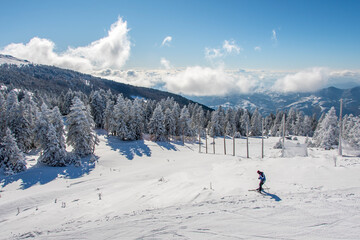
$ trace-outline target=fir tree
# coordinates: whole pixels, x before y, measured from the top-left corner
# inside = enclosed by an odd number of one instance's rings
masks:
[[[164,118],[161,105],[158,104],[154,111],[151,120],[150,118],[148,129],[149,129],[149,133],[153,135],[154,142],[155,141],[165,141],[166,139],[165,133]]]
[[[0,151],[0,167],[4,169],[7,174],[11,174],[20,172],[26,170],[26,164],[24,156],[20,149],[18,147],[15,138],[12,134],[10,129],[9,128],[6,130],[6,134],[3,141],[1,150]]]
[[[98,143],[98,139],[94,130],[94,122],[89,111],[78,97],[73,98],[73,104],[70,109],[70,113],[68,115],[67,122],[67,126],[68,133],[66,142],[73,147],[74,153],[81,157],[83,157],[93,153],[96,145]]]
[[[331,149],[333,145],[337,145],[338,143],[339,133],[339,129],[338,122],[335,109],[336,108],[332,107],[325,116],[323,120],[321,121],[320,125],[321,125],[316,135],[316,137],[314,137],[315,144],[317,147],[321,147],[327,149]]]

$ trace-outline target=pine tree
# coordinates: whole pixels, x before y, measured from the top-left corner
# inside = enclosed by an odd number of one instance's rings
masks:
[[[165,111],[164,120],[165,129],[167,137],[168,136],[173,136],[175,135],[176,127],[176,122],[174,118],[172,110],[171,111],[168,107]]]
[[[60,114],[57,107],[54,112],[49,110],[46,104],[44,102],[41,108],[41,112],[38,112],[38,123],[36,129],[35,128],[37,142],[42,150],[42,152],[38,160],[39,162],[48,166],[58,167],[59,166],[65,166],[71,164],[74,160],[72,156],[66,152],[65,147],[64,140],[62,136],[58,136],[58,134],[61,135],[61,133],[57,133],[56,129],[52,123],[60,124],[55,122],[53,114],[55,113],[55,115]]]
[[[258,110],[259,109],[256,109],[253,114],[251,118],[251,122],[250,135],[253,136],[261,136],[262,132],[262,117]]]
[[[187,136],[194,136],[194,132],[192,128],[191,127],[191,120],[189,111],[187,107],[185,106],[184,106],[181,111],[180,116],[180,120],[179,118],[180,124],[182,135]]]
[[[7,116],[6,107],[6,102],[3,94],[0,90],[0,142],[5,135],[6,133],[6,120]]]
[[[67,143],[73,147],[74,153],[81,157],[83,157],[93,153],[96,145],[98,143],[98,139],[93,129],[95,124],[89,111],[78,97],[73,98],[73,104],[70,109],[70,113],[68,115],[67,122],[67,126],[68,134],[66,139]]]
[[[24,155],[18,147],[15,138],[12,134],[10,129],[9,128],[6,130],[6,134],[4,138],[0,152],[0,167],[4,169],[7,174],[11,174],[20,172],[26,170],[26,164]]]
[[[155,141],[165,141],[166,139],[165,133],[164,118],[161,105],[158,104],[154,111],[151,120],[150,118],[148,129],[149,129],[149,133],[153,135],[154,142]]]
[[[245,110],[245,111],[242,116],[240,120],[240,124],[241,128],[240,131],[241,135],[245,136],[247,134],[247,130],[250,130],[250,116],[248,110]]]
[[[336,114],[335,108],[333,107],[332,107],[325,116],[321,123],[321,127],[314,140],[317,147],[319,147],[327,149],[331,149],[333,145],[337,145],[338,144],[339,132],[338,120]]]
[[[96,91],[92,94],[90,103],[92,116],[93,116],[96,128],[103,128],[104,114],[104,113],[106,106],[106,102],[104,97],[102,96],[100,91]]]
[[[108,99],[106,105],[106,107],[104,113],[104,122],[103,124],[105,129],[108,133],[115,134],[114,118],[113,114],[114,110],[114,101],[110,99]]]
[[[111,124],[116,136],[117,136],[122,140],[127,140],[127,138],[129,134],[129,132],[127,124],[127,119],[129,114],[125,99],[124,99],[122,95],[120,94],[117,99],[117,103],[114,107],[112,122]]]
[[[137,140],[142,139],[142,134],[144,130],[144,122],[143,109],[141,104],[141,100],[137,99],[135,99],[131,105],[130,108],[130,112],[129,125],[128,123],[129,129],[131,129],[133,134],[132,135],[133,138],[130,140]]]
[[[65,149],[66,148],[65,143],[65,133],[64,122],[62,118],[62,116],[58,107],[57,106],[53,108],[50,114],[50,123],[54,126],[57,138],[61,147],[61,148]]]

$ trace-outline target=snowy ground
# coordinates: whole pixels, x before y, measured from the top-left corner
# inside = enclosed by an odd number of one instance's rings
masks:
[[[266,238],[279,239],[359,239],[360,227],[360,158],[350,156],[336,157],[337,150],[326,151],[318,149],[308,149],[308,157],[294,156],[280,159],[281,151],[273,148],[278,138],[265,139],[265,158],[261,159],[261,139],[250,139],[250,159],[246,158],[245,138],[236,141],[236,155],[232,156],[232,140],[227,138],[227,151],[228,155],[224,155],[223,139],[219,138],[216,142],[216,155],[208,140],[208,155],[203,145],[200,154],[197,143],[157,143],[148,141],[124,142],[100,133],[100,145],[96,148],[97,162],[85,161],[83,168],[50,168],[36,165],[24,173],[11,177],[1,175],[0,222],[0,239],[23,239],[27,238],[46,239],[262,239]],[[258,169],[263,170],[268,178],[266,184],[269,188],[264,195],[248,190],[258,187],[257,173]],[[36,163],[36,155],[28,158],[30,167]],[[304,139],[300,137],[299,142],[303,143]]]

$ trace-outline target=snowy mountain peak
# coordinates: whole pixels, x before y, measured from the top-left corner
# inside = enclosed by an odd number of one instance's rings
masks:
[[[17,58],[9,55],[6,55],[0,54],[0,65],[5,64],[12,64],[20,66],[21,65],[26,65],[30,63],[29,61],[20,59]]]

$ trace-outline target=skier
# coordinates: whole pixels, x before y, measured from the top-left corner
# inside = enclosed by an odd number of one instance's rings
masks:
[[[265,183],[266,179],[264,172],[261,172],[259,169],[257,172],[259,175],[258,179],[260,179],[259,187],[260,188],[256,189],[259,193],[260,192],[264,189],[262,189],[262,185]]]

